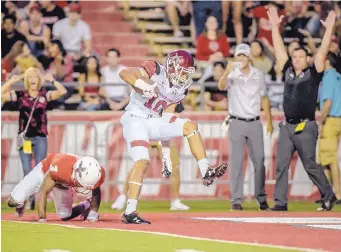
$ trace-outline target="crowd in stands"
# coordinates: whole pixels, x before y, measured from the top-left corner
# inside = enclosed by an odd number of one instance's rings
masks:
[[[330,49],[340,59],[341,31],[341,2],[316,1],[182,1],[166,0],[165,5],[166,21],[171,25],[174,37],[192,36],[195,53],[197,71],[203,73],[197,83],[205,86],[205,98],[202,102],[198,89],[194,89],[184,103],[185,109],[200,110],[199,104],[204,102],[204,110],[226,110],[226,94],[217,90],[216,85],[208,85],[204,83],[216,83],[224,72],[227,62],[233,60],[233,51],[236,43],[246,42],[250,44],[252,55],[252,65],[266,74],[267,92],[273,109],[282,111],[283,75],[276,67],[269,20],[266,12],[270,5],[275,6],[284,19],[281,29],[290,56],[294,49],[302,45],[307,48],[312,63],[323,29],[320,20],[325,18],[330,10],[334,9],[337,15],[337,23]],[[64,83],[68,91],[66,96],[50,105],[50,109],[83,110],[123,110],[129,100],[129,86],[124,86],[117,73],[125,67],[118,62],[121,55],[119,49],[113,48],[107,51],[106,55],[99,55],[92,49],[92,32],[89,26],[82,18],[82,9],[78,1],[2,1],[2,29],[1,33],[2,83],[14,75],[20,75],[30,67],[37,67],[42,71],[52,74],[56,80]],[[15,110],[15,104],[7,103],[3,105],[3,110]],[[99,57],[106,57],[107,66],[101,66]],[[190,26],[191,34],[186,34],[180,27]],[[121,84],[115,86],[109,83]]]

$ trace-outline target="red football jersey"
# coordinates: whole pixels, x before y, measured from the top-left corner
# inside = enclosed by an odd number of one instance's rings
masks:
[[[50,153],[52,154],[48,154],[47,158],[42,161],[43,167],[43,172],[45,173],[49,171],[53,179],[58,183],[64,185],[75,187],[75,185],[72,180],[72,175],[74,164],[76,163],[77,159],[78,156],[62,153]],[[95,186],[95,188],[99,187],[104,181],[105,176],[105,172],[102,166],[101,168],[101,178]]]

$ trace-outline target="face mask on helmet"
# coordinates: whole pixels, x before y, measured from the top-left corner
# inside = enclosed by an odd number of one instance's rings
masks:
[[[78,159],[74,166],[72,177],[72,178],[74,185],[74,190],[79,193],[86,194],[93,190],[100,179],[101,177],[101,167],[96,159],[95,159],[91,157],[83,157]]]
[[[175,53],[174,55],[171,54],[167,57],[166,62],[166,67],[167,73],[172,85],[176,86],[178,88],[182,89],[186,89],[191,85],[193,81],[192,78],[191,78],[195,71],[195,68],[190,66],[191,67],[184,67],[183,65],[184,61],[185,61],[183,56],[179,56],[179,55]]]

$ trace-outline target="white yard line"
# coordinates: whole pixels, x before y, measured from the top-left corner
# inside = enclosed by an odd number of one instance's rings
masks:
[[[307,252],[325,252],[324,250],[316,249],[305,248],[295,247],[291,247],[276,245],[266,244],[247,242],[241,242],[224,240],[204,238],[189,236],[160,232],[144,231],[136,230],[132,230],[113,228],[101,228],[87,227],[83,227],[72,225],[64,224],[50,223],[46,223],[42,224],[37,222],[13,221],[7,220],[3,220],[3,221],[10,222],[27,224],[40,225],[47,225],[65,227],[69,228],[84,229],[106,230],[133,233],[141,233],[157,235],[172,237],[203,241],[207,241],[223,243],[243,245],[262,247],[274,248],[292,250],[297,250]]]

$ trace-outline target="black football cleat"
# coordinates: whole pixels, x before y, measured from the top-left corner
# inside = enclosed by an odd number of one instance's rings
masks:
[[[259,205],[259,210],[264,211],[270,211],[270,209],[268,203],[265,201],[258,203]]]
[[[214,180],[223,176],[227,170],[228,166],[226,163],[222,163],[222,164],[218,166],[213,168],[214,167],[209,167],[205,175],[202,179],[205,186],[209,186],[213,184]]]
[[[126,223],[127,224],[151,224],[151,222],[145,220],[139,217],[137,213],[136,212],[132,212],[132,213],[127,215],[124,213],[122,213],[121,218],[122,222]]]
[[[275,206],[269,209],[272,211],[288,211],[288,209],[287,205],[282,206],[280,205],[273,205]]]

